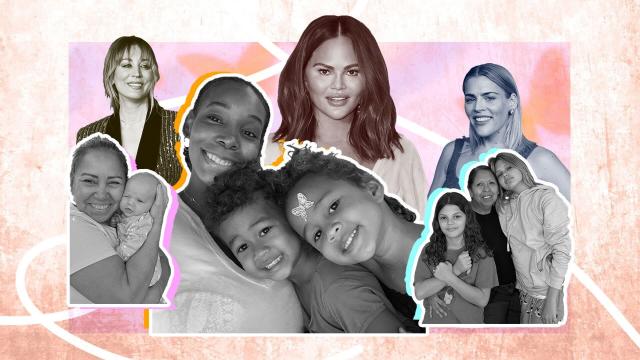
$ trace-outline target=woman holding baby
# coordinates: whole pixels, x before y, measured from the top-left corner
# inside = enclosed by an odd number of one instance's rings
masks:
[[[110,223],[114,214],[120,209],[131,208],[126,201],[122,201],[128,179],[128,165],[122,150],[108,137],[94,135],[77,146],[73,156],[71,167],[71,192],[73,200],[70,211],[70,304],[148,304],[159,303],[169,278],[170,270],[166,257],[158,248],[167,200],[165,189],[155,180],[152,193],[146,200],[149,205],[148,215],[152,222],[138,249],[125,262],[117,250],[122,247],[116,230]],[[152,287],[150,286],[158,261],[159,255],[162,274]]]

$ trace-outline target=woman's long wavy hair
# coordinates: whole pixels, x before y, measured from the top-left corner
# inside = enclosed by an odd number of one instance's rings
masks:
[[[514,79],[510,72],[505,68],[499,65],[491,63],[478,65],[470,69],[464,78],[462,89],[464,93],[465,85],[469,79],[481,76],[484,76],[494,83],[504,91],[507,99],[514,93],[516,97],[516,106],[512,114],[508,115],[508,118],[505,124],[504,143],[509,149],[516,149],[521,142],[523,137],[521,122],[520,96]],[[484,139],[479,136],[470,121],[469,130],[470,146],[473,153],[484,143]]]
[[[481,258],[488,256],[492,256],[492,252],[487,246],[481,235],[480,227],[471,208],[470,204],[464,196],[456,192],[448,192],[441,196],[436,205],[432,222],[432,226],[433,232],[428,243],[425,247],[425,258],[426,264],[431,268],[435,267],[441,262],[446,262],[447,240],[439,224],[438,217],[443,207],[447,205],[455,205],[466,215],[466,221],[463,236],[466,249],[474,262]]]
[[[152,48],[146,41],[135,36],[124,36],[115,40],[110,46],[104,61],[103,74],[103,84],[105,91],[105,95],[110,99],[112,108],[115,112],[119,111],[120,102],[119,101],[119,95],[114,83],[114,75],[116,69],[119,65],[125,54],[129,53],[132,48],[136,46],[140,48],[141,52],[141,58],[149,60],[152,68],[153,78],[149,94],[149,113],[154,105],[154,92],[155,84],[159,81],[160,77],[156,58]]]
[[[396,110],[391,96],[387,68],[378,44],[368,28],[361,22],[349,16],[331,16],[327,15],[312,21],[305,30],[283,69],[280,76],[278,91],[278,103],[282,117],[281,125],[274,135],[274,141],[297,139],[315,141],[316,121],[313,112],[313,106],[305,84],[305,68],[314,51],[327,40],[341,36],[345,36],[351,40],[365,84],[360,99],[359,110],[354,113],[348,136],[348,141],[362,160],[373,161],[383,158],[394,159],[393,146],[403,151],[400,141],[400,136],[395,129]]]
[[[519,170],[522,175],[522,182],[529,188],[541,184],[536,182],[525,161],[513,154],[508,152],[501,152],[489,160],[489,165],[493,173],[497,179],[496,170],[496,164],[499,159],[510,164]],[[501,185],[499,188],[499,205],[501,205],[513,196],[513,192],[504,190]]]

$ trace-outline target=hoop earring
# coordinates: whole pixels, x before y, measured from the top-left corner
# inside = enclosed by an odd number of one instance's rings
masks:
[[[189,147],[190,145],[190,139],[188,138],[184,138],[183,142],[183,146],[185,147]]]
[[[509,111],[509,115],[512,116],[513,116],[515,111],[516,110],[512,109],[510,110]]]

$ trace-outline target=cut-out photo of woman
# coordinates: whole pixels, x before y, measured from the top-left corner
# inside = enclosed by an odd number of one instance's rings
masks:
[[[413,144],[395,130],[396,108],[390,94],[389,79],[386,64],[375,38],[364,24],[350,16],[332,16],[326,15],[312,21],[304,31],[281,73],[278,88],[278,103],[282,117],[281,126],[269,137],[264,164],[270,164],[283,153],[282,142],[293,139],[314,141],[323,148],[336,147],[344,155],[352,158],[381,177],[386,183],[389,192],[397,195],[422,214],[426,188],[426,182],[420,156]]]
[[[176,112],[163,109],[154,97],[154,88],[160,77],[158,66],[153,50],[145,40],[134,36],[125,36],[119,38],[112,43],[105,58],[103,72],[103,83],[106,95],[110,100],[113,113],[80,129],[76,135],[77,142],[96,132],[107,134],[120,143],[129,154],[134,157],[137,168],[153,170],[161,176],[171,185],[176,184],[182,171],[175,147],[179,135],[174,129]]]

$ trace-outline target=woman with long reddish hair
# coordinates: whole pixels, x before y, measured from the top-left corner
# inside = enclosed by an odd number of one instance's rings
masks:
[[[282,154],[283,148],[279,144],[292,139],[313,141],[323,148],[335,147],[345,155],[357,160],[362,166],[371,169],[385,181],[390,192],[396,194],[415,209],[422,212],[426,185],[420,157],[412,143],[395,130],[396,110],[390,94],[390,87],[386,65],[378,44],[368,28],[358,20],[348,16],[331,16],[327,15],[312,21],[302,35],[281,73],[278,91],[278,103],[282,117],[281,125],[268,142],[266,162],[271,163]]]

